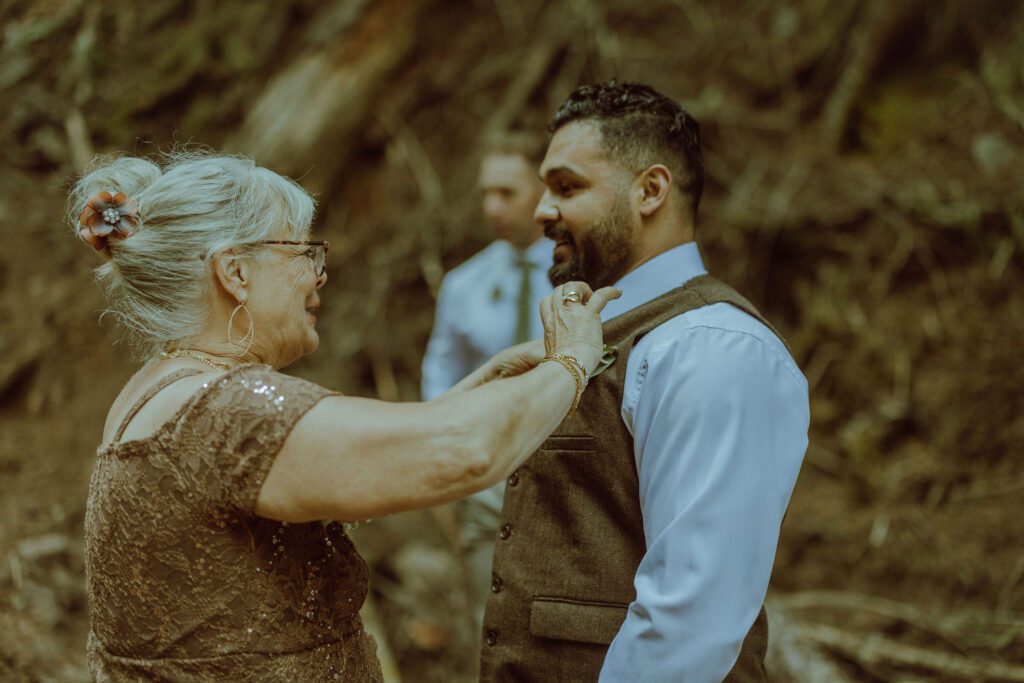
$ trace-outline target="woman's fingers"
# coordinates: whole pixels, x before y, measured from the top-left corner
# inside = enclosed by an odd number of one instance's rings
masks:
[[[600,313],[609,300],[620,298],[622,291],[612,286],[606,286],[593,293],[590,297],[588,302],[588,308],[590,308],[596,313]]]
[[[622,292],[614,287],[606,286],[595,292],[585,282],[577,281],[571,281],[561,286],[553,295],[558,297],[563,305],[569,306],[577,303],[586,304],[591,313],[600,313],[608,301],[620,297]]]
[[[570,305],[574,303],[586,303],[592,292],[591,288],[585,283],[580,281],[570,281],[557,288],[554,294],[558,296],[562,305]]]
[[[547,352],[551,352],[555,342],[552,332],[552,327],[554,320],[554,293],[543,298],[540,305],[540,311],[544,334],[543,338],[545,347]]]
[[[543,297],[540,303],[540,313],[543,325],[546,326],[552,312],[554,294]]]
[[[588,368],[594,367],[599,360],[602,346],[602,329],[599,315],[607,301],[620,295],[619,290],[609,287],[603,288],[596,294],[585,282],[572,281],[557,287],[541,304],[541,313],[544,326],[544,338],[547,354],[559,352],[567,353],[580,360]]]

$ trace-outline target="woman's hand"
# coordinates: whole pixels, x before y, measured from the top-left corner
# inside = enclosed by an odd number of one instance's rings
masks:
[[[448,395],[461,392],[494,380],[519,375],[535,367],[546,355],[543,341],[538,339],[522,343],[505,349],[497,353],[482,366],[475,370],[452,387],[443,395]]]
[[[609,300],[621,297],[621,291],[612,287],[604,287],[595,292],[584,282],[572,281],[558,287],[541,302],[541,315],[544,325],[544,342],[546,354],[561,353],[574,357],[582,363],[589,373],[593,371],[600,361],[603,349],[602,325],[599,314]]]
[[[545,346],[543,340],[537,339],[518,344],[503,350],[494,356],[488,363],[492,374],[489,379],[505,378],[519,375],[530,370],[543,360],[546,354]]]

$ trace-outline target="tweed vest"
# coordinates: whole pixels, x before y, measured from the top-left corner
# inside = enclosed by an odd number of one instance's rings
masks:
[[[569,416],[533,456],[508,478],[493,565],[492,585],[484,617],[481,669],[481,681],[596,681],[609,646],[627,616],[627,607],[636,597],[633,579],[646,550],[632,437],[620,417],[628,355],[637,341],[650,330],[687,311],[718,302],[728,302],[768,325],[753,306],[734,290],[707,274],[604,323],[604,343],[617,346],[616,362],[590,382],[574,415]],[[738,660],[726,679],[728,683],[766,682],[763,663],[767,642],[767,620],[763,607],[744,641]]]

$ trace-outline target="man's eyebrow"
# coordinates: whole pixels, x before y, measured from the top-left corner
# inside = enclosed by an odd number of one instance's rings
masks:
[[[578,173],[568,166],[563,165],[561,166],[557,166],[549,169],[544,173],[539,175],[541,181],[545,181],[553,176],[562,175],[568,175],[576,177],[580,177]]]

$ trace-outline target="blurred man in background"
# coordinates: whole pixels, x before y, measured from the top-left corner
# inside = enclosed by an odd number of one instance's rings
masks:
[[[578,88],[555,114],[552,139],[539,171],[547,186],[535,214],[555,243],[551,274],[556,300],[580,300],[565,282],[582,280],[594,288],[614,284],[623,294],[602,311],[606,352],[577,408],[535,454],[508,478],[484,624],[481,672],[482,681],[527,680],[762,683],[768,626],[763,608],[781,524],[807,446],[808,386],[781,339],[746,299],[707,273],[695,241],[695,219],[704,181],[698,124],[679,104],[643,85],[609,83]]]
[[[439,294],[435,322],[422,365],[422,398],[427,401],[443,393],[497,352],[513,344],[543,336],[539,310],[540,300],[552,290],[547,275],[553,246],[532,216],[544,187],[538,178],[538,168],[546,147],[546,137],[533,131],[516,130],[497,135],[485,142],[478,183],[482,193],[482,211],[495,242],[444,276]],[[490,567],[505,482],[457,503],[469,575],[471,608],[479,631],[486,595],[490,587]]]

